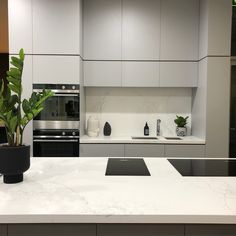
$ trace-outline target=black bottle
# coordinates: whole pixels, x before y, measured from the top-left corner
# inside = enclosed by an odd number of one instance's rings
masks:
[[[144,127],[144,135],[147,136],[149,135],[149,127],[147,123],[147,121]]]
[[[104,136],[110,136],[111,134],[111,127],[109,123],[107,121],[104,126],[103,132],[104,134]]]

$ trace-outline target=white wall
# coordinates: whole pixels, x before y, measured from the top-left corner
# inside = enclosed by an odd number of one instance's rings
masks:
[[[191,122],[191,112],[192,92],[191,88],[86,88],[86,121],[90,115],[98,118],[100,120],[101,136],[103,133],[103,127],[105,122],[108,121],[112,127],[112,135],[116,136],[129,135],[143,135],[143,129],[146,121],[147,121],[150,129],[150,135],[156,135],[156,123],[157,119],[161,119],[161,135],[175,135],[175,125],[174,123],[175,115],[178,114],[185,116],[190,115],[189,124],[189,132],[190,134]]]

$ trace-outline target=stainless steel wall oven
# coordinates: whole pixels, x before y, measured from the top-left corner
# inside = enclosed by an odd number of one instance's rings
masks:
[[[33,153],[35,157],[79,157],[79,129],[80,121],[79,123],[80,113],[79,115],[80,107],[80,100],[79,85],[71,85],[61,84],[57,85],[53,84],[33,84],[33,92],[42,92],[43,89],[50,89],[54,92],[54,96],[50,98],[45,102],[44,106],[44,110],[34,119],[33,124]]]

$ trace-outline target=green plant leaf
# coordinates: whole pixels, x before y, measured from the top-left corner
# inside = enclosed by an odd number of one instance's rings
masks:
[[[20,88],[16,86],[13,84],[9,84],[7,85],[9,89],[17,94],[20,94]]]
[[[11,76],[8,76],[7,78],[8,82],[9,82],[16,86],[17,87],[19,87],[21,82],[20,80],[15,78]]]
[[[22,61],[24,61],[25,56],[23,48],[21,48],[19,52],[19,56]]]
[[[7,75],[12,77],[18,80],[21,80],[21,72],[16,68],[11,68],[10,71],[7,71]]]
[[[16,57],[12,56],[11,59],[11,63],[10,61],[11,65],[12,65],[16,67],[17,68],[22,71],[23,69],[23,61],[20,59]]]
[[[25,98],[22,103],[22,107],[25,114],[29,113],[30,111],[30,107],[29,103]]]
[[[26,115],[29,121],[33,119],[33,114],[31,113],[27,113]]]

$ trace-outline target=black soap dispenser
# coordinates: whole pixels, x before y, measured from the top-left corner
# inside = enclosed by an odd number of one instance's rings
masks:
[[[147,121],[144,127],[144,135],[147,136],[149,135],[149,127],[147,123]]]

